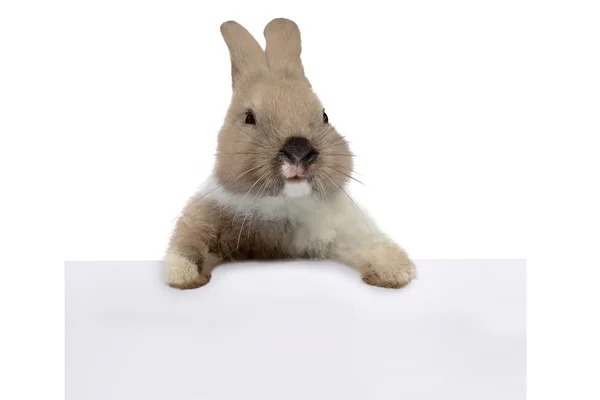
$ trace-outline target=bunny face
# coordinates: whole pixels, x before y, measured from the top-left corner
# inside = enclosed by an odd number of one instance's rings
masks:
[[[224,187],[233,192],[252,194],[256,196],[275,196],[288,193],[316,194],[325,199],[344,187],[352,170],[352,155],[347,143],[331,124],[320,101],[313,91],[304,74],[300,58],[300,34],[296,25],[288,20],[274,20],[264,29],[267,42],[266,54],[247,30],[234,22],[226,22],[220,28],[230,51],[232,67],[233,97],[224,124],[219,134],[215,174]]]

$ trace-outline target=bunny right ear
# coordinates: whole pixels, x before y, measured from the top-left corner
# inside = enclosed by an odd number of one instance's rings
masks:
[[[234,21],[227,21],[222,24],[220,28],[223,37],[229,49],[231,61],[232,75],[232,84],[234,88],[242,81],[247,78],[268,71],[265,54],[262,48],[252,35],[242,26]]]
[[[305,78],[303,66],[301,60],[301,40],[299,28],[293,21],[283,18],[276,18],[267,24],[264,30],[264,34],[266,41],[266,56],[269,68],[271,73],[286,76],[284,77]]]

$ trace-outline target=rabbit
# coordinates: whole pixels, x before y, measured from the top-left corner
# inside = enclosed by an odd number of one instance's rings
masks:
[[[233,21],[224,22],[220,29],[230,53],[232,85],[232,100],[218,137],[216,159],[213,173],[190,199],[177,220],[163,263],[164,280],[171,287],[181,289],[197,288],[209,283],[214,268],[223,263],[247,260],[328,259],[347,265],[359,271],[363,281],[370,285],[388,288],[400,288],[408,284],[416,275],[415,265],[404,251],[379,229],[364,210],[358,208],[346,189],[353,166],[353,158],[347,142],[329,122],[327,114],[305,75],[301,59],[301,38],[298,26],[292,20],[277,18],[268,23],[264,30],[266,45],[265,51],[245,28]]]

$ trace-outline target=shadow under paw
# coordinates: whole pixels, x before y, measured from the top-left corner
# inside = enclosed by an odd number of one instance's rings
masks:
[[[211,277],[210,275],[203,275],[201,274],[192,280],[183,282],[168,282],[168,285],[174,288],[183,290],[194,289],[201,287],[205,285],[210,281]]]
[[[375,272],[367,272],[362,275],[362,280],[369,285],[386,288],[395,288],[393,289],[401,288],[407,285],[411,280],[408,275],[404,278],[391,278],[385,279],[381,277]]]

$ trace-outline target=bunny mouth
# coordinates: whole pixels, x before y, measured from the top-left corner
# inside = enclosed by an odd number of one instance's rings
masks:
[[[319,153],[305,137],[293,136],[286,141],[281,149],[278,153],[279,159],[281,162],[281,173],[286,182],[291,183],[302,183],[306,181],[309,174],[309,170],[317,158]]]
[[[306,166],[284,162],[281,168],[281,172],[286,181],[291,182],[300,182],[304,181],[306,177],[308,172],[308,168]]]

